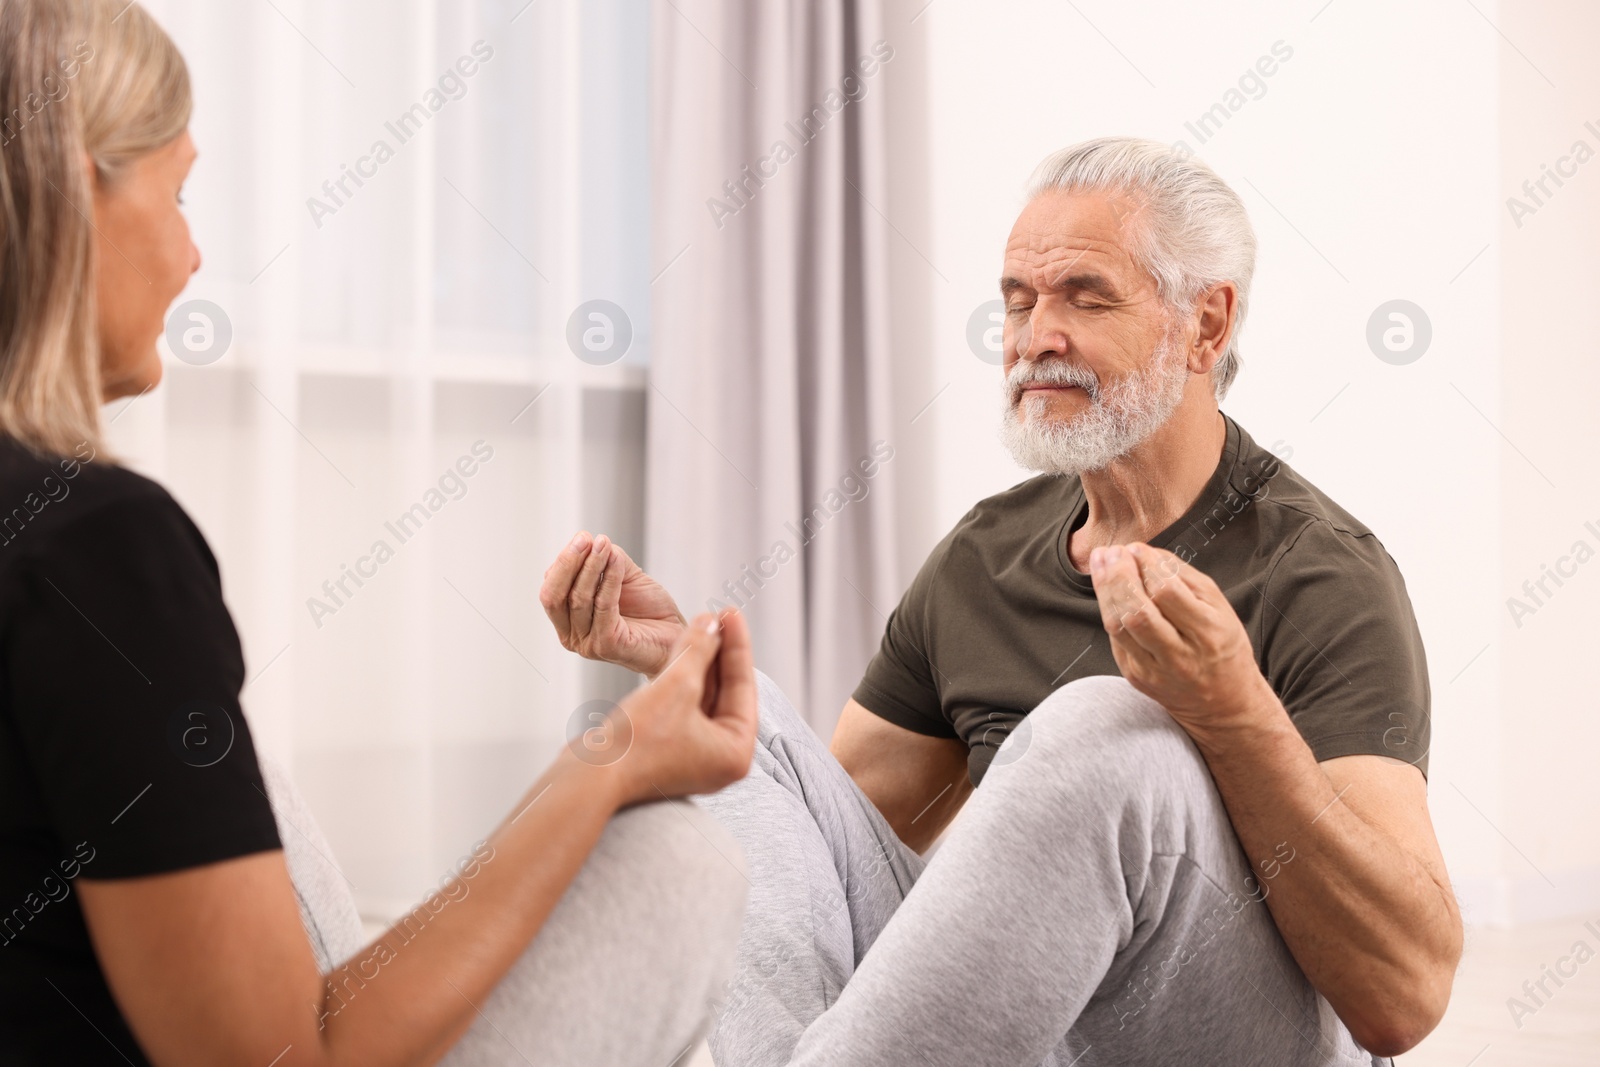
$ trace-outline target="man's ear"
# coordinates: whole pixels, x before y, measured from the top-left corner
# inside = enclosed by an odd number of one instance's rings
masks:
[[[1223,282],[1214,287],[1197,302],[1195,315],[1198,331],[1189,359],[1190,370],[1197,374],[1208,373],[1220,360],[1224,354],[1237,317],[1237,289],[1232,282]]]

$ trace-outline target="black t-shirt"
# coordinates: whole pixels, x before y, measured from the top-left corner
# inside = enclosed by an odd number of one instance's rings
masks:
[[[1147,543],[1169,550],[1215,580],[1246,627],[1259,666],[1318,761],[1354,754],[1383,755],[1414,764],[1426,775],[1430,724],[1430,691],[1423,645],[1401,573],[1375,534],[1271,452],[1263,449],[1233,420],[1225,416],[1226,439],[1215,471],[1186,514]],[[1031,709],[1060,686],[1090,675],[1119,675],[1091,578],[1071,565],[1068,538],[1088,517],[1080,478],[1040,475],[978,503],[933,550],[889,620],[882,642],[853,699],[889,722],[926,735],[959,738],[969,746],[969,778],[980,782],[998,747]]]
[[[238,699],[245,675],[240,642],[222,598],[217,563],[198,529],[165,489],[80,447],[77,457],[44,461],[0,434],[0,1064],[147,1063],[115,1004],[92,948],[76,893],[78,879],[115,879],[173,871],[281,847],[250,736]]]

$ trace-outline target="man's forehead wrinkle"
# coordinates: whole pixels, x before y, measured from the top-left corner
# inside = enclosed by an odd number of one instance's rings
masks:
[[[1080,247],[1104,251],[1119,251],[1121,247],[1119,240],[1105,239],[1082,233],[1064,232],[1062,228],[1039,229],[1014,229],[1008,240],[1007,249],[1045,252],[1068,247]]]
[[[1070,272],[1099,273],[1116,285],[1124,276],[1132,261],[1118,245],[1082,238],[1069,239],[1065,242],[1053,237],[1047,240],[1019,245],[1015,242],[1007,249],[1006,275],[1019,278],[1038,291],[1057,288]]]

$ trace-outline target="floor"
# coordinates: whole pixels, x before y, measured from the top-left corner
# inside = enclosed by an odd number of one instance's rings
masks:
[[[1481,929],[1469,931],[1467,948],[1450,1006],[1440,1027],[1414,1051],[1395,1060],[1399,1067],[1561,1067],[1600,1067],[1600,937],[1579,919],[1519,928],[1514,931]],[[1544,978],[1548,997],[1536,987],[1546,966],[1576,973],[1559,980]],[[1532,1011],[1513,1014],[1513,996]],[[1535,983],[1531,995],[1523,989],[1525,981]],[[1588,948],[1573,952],[1580,941]],[[1592,924],[1600,931],[1600,916]]]
[[[1600,1067],[1600,937],[1576,920],[1510,930],[1471,930],[1450,1006],[1438,1029],[1413,1052],[1396,1059],[1397,1067]],[[1560,986],[1546,978],[1547,997],[1534,988],[1539,1005],[1522,990],[1524,981],[1538,982],[1545,966],[1555,967],[1565,957],[1572,958],[1562,969],[1577,972]],[[709,1054],[702,1046],[673,1067],[713,1067]],[[1520,1029],[1506,1002],[1514,996],[1533,1009],[1531,1014],[1520,1013]],[[1589,945],[1589,954],[1572,952],[1579,940]]]

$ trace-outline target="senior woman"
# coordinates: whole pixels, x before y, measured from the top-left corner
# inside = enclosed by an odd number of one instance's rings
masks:
[[[753,750],[757,710],[748,632],[738,614],[697,618],[668,671],[624,700],[612,726],[631,735],[626,757],[599,767],[565,749],[505,820],[414,913],[363,948],[353,908],[318,885],[315,833],[262,771],[238,703],[245,667],[212,556],[198,529],[162,487],[116,464],[101,441],[100,404],[150,389],[162,376],[155,344],[167,309],[200,263],[179,205],[195,150],[187,130],[191,97],[184,60],[146,11],[123,0],[0,0],[0,637],[0,1064],[103,1063],[306,1065],[472,1063],[668,1065],[697,1037],[734,952],[745,889],[738,850],[712,819],[680,796],[714,791],[746,773]],[[224,758],[200,768],[175,743],[195,707],[223,710],[238,732]]]

